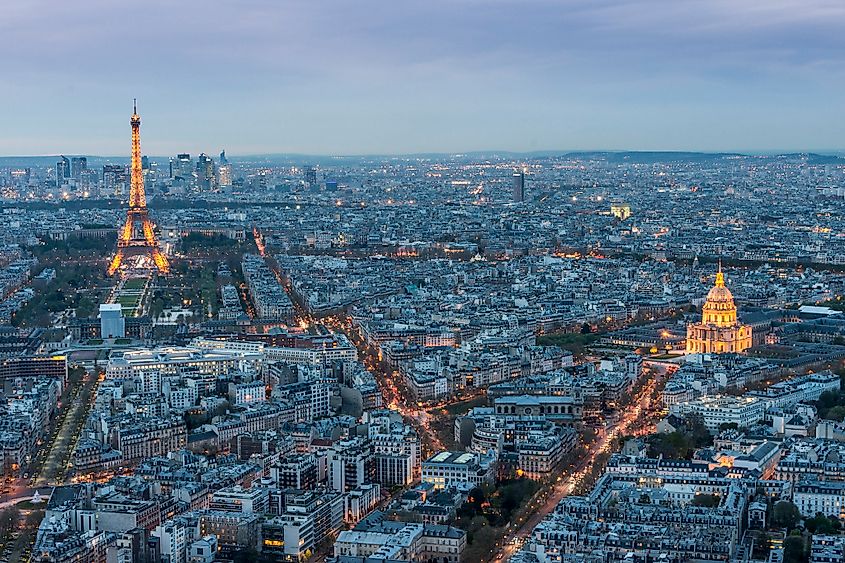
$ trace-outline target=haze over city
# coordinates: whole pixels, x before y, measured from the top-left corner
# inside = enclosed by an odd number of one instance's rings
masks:
[[[93,0],[16,2],[4,6],[0,27],[4,40],[0,107],[4,107],[0,155],[77,153],[115,155],[124,153],[123,131],[117,126],[135,96],[145,116],[146,152],[154,156],[226,146],[231,154],[385,154],[431,152],[572,150],[819,151],[842,149],[845,79],[845,5],[835,0],[717,1],[529,0],[376,2],[315,2],[256,0],[241,2],[146,2],[139,4]]]

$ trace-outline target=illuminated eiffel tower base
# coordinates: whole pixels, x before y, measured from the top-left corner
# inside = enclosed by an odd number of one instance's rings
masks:
[[[108,274],[113,275],[120,267],[125,257],[141,254],[150,254],[158,272],[165,274],[169,272],[169,265],[166,256],[160,251],[158,242],[154,231],[154,227],[145,208],[140,209],[130,209],[127,213],[126,221],[119,235],[118,242],[118,249],[109,266]]]

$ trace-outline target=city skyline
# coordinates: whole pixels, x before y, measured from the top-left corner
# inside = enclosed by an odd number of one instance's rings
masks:
[[[11,45],[3,70],[12,87],[0,94],[0,103],[10,110],[0,141],[0,154],[126,154],[119,122],[131,97],[137,97],[146,117],[149,154],[195,153],[224,145],[232,155],[279,154],[409,154],[433,152],[571,150],[667,150],[764,152],[841,150],[842,127],[829,117],[842,109],[842,39],[839,34],[845,10],[834,2],[693,2],[682,6],[660,2],[411,3],[398,8],[373,3],[324,7],[254,2],[242,7],[150,4],[141,12],[94,1],[51,7],[47,14],[38,4],[14,6],[1,26]]]
[[[148,2],[125,5],[107,0],[33,1],[3,7],[0,158],[0,563],[845,563],[845,129],[841,122],[845,87],[845,4],[838,0],[494,0]]]

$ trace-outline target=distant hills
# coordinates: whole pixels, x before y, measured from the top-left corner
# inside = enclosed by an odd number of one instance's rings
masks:
[[[754,158],[769,160],[802,161],[815,165],[824,164],[845,164],[845,156],[838,154],[825,154],[813,152],[765,153],[669,151],[539,151],[525,152],[503,151],[472,151],[464,153],[420,153],[389,155],[337,155],[274,154],[230,156],[229,161],[274,164],[303,164],[328,165],[342,163],[349,164],[390,160],[440,160],[463,161],[486,160],[539,160],[567,158],[604,161],[614,163],[639,163],[643,164],[689,162],[702,162]],[[54,165],[59,155],[41,156],[0,156],[0,167],[46,167]],[[87,155],[89,167],[99,167],[105,164],[129,164],[129,154],[122,156],[109,156]],[[170,156],[149,156],[150,160],[161,163],[167,162]],[[81,155],[65,154],[68,158]]]

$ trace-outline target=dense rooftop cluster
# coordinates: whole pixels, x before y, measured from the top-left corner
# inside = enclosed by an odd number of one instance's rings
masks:
[[[840,560],[845,545],[829,517],[841,518],[845,504],[845,401],[838,372],[845,366],[845,197],[845,162],[831,156],[582,154],[524,156],[482,155],[337,159],[148,157],[143,166],[150,211],[172,269],[168,277],[148,275],[141,260],[129,263],[116,280],[103,275],[123,216],[129,181],[124,161],[95,158],[0,160],[0,195],[6,227],[0,233],[0,451],[11,502],[43,517],[31,538],[36,562],[209,563],[214,560],[353,563],[500,561],[555,563],[567,561],[785,561],[799,547],[813,562]],[[732,347],[690,350],[689,326],[707,346],[728,334]]]

